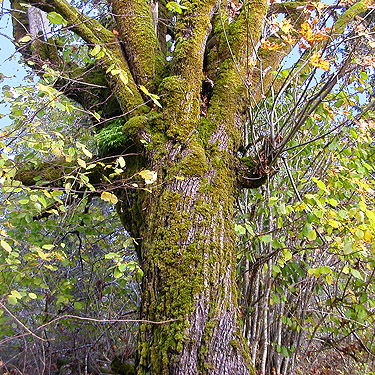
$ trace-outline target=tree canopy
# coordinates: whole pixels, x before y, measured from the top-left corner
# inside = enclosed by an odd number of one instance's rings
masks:
[[[12,124],[0,130],[0,172],[2,213],[0,220],[0,368],[4,373],[25,374],[261,374],[372,374],[374,369],[375,248],[374,169],[374,5],[371,0],[324,2],[245,0],[241,1],[184,0],[180,2],[148,0],[29,0],[11,0],[8,8],[3,2],[2,17],[9,17],[18,57],[29,73],[21,86],[3,85],[3,103],[7,103]]]

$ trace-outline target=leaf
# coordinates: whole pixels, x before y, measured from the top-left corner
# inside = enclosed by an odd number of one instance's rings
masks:
[[[18,43],[26,43],[32,40],[31,36],[27,34],[27,35],[23,37],[18,40]]]
[[[350,240],[349,242],[345,243],[343,250],[344,254],[347,255],[351,254],[353,251],[353,244]]]
[[[319,188],[320,189],[326,192],[328,192],[328,190],[324,183],[320,180],[315,177],[312,177],[312,180],[316,183]]]
[[[121,155],[117,160],[117,161],[121,168],[124,168],[125,166],[125,161],[123,157]]]
[[[361,274],[358,270],[354,269],[353,270],[351,267],[350,272],[352,275],[352,276],[356,278],[356,279],[363,280],[363,278]]]
[[[140,172],[139,171],[139,175],[144,179],[146,184],[150,184],[154,183],[157,179],[157,173],[156,171],[144,170]]]
[[[93,156],[93,155],[87,148],[83,147],[82,146],[82,151],[87,157],[92,158]]]
[[[139,86],[139,87],[141,91],[145,94],[150,97],[150,98],[155,104],[161,108],[163,107],[161,105],[158,100],[159,99],[161,98],[158,95],[150,93],[147,89],[147,88],[142,85]]]
[[[98,54],[101,50],[101,46],[99,45],[95,45],[93,49],[90,51],[90,55],[93,56],[99,55]]]
[[[183,10],[183,9],[187,9],[186,7],[174,1],[173,1],[166,3],[166,6],[169,11],[181,14]]]
[[[104,258],[109,260],[110,259],[115,259],[113,258],[117,257],[117,253],[111,252],[106,254],[105,254]]]
[[[277,43],[266,40],[263,40],[261,46],[262,49],[273,51],[278,50],[284,47],[285,45],[285,43]]]
[[[260,238],[262,242],[266,243],[270,243],[272,240],[272,236],[269,234],[261,236],[261,238]]]
[[[73,304],[75,309],[80,310],[84,307],[84,303],[80,302],[76,302]]]
[[[36,294],[31,292],[32,293],[28,293],[29,298],[33,299],[37,299],[37,295]]]
[[[13,252],[12,251],[12,248],[6,241],[2,239],[1,241],[0,239],[0,244],[3,249],[9,253]]]
[[[290,260],[291,260],[293,256],[291,252],[287,249],[287,251],[286,249],[283,253],[285,260],[289,261]]]
[[[304,22],[301,26],[300,33],[309,43],[311,45],[315,42],[321,41],[329,37],[328,36],[328,35],[318,32],[314,33],[309,23],[308,22]]]
[[[22,297],[22,295],[16,290],[12,290],[11,293],[11,295],[18,299],[21,299]]]
[[[41,247],[46,250],[50,250],[54,248],[56,246],[52,244],[46,244]]]
[[[235,224],[235,231],[237,234],[238,235],[244,235],[246,234],[246,230],[244,226],[243,228],[243,226],[239,224]]]
[[[330,70],[330,63],[327,61],[323,60],[321,56],[322,56],[321,52],[316,52],[318,53],[313,54],[311,58],[310,59],[310,63],[314,66],[321,69],[328,71]]]
[[[77,161],[80,166],[85,169],[86,169],[86,162],[83,160],[79,158],[78,157]]]
[[[109,203],[116,204],[118,202],[118,198],[113,194],[112,193],[103,191],[101,194],[101,199],[104,201],[111,202]]]
[[[122,277],[123,276],[123,272],[122,272],[116,267],[114,271],[114,277],[117,279]]]
[[[12,295],[8,295],[8,303],[12,305],[16,305],[18,301],[17,298]]]
[[[315,240],[317,236],[316,233],[317,232],[313,229],[308,233],[307,238],[311,241]]]
[[[294,28],[291,23],[291,19],[283,18],[281,21],[280,25],[280,29],[286,34],[291,33],[289,32],[294,31]]]
[[[64,18],[63,16],[58,13],[53,11],[53,12],[48,13],[48,15],[47,16],[50,22],[57,25],[61,25],[64,26],[64,27],[68,25],[68,23]]]

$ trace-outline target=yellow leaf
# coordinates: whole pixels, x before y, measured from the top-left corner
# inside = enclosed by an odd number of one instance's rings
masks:
[[[12,249],[10,245],[5,241],[4,240],[0,240],[0,243],[1,247],[9,253],[11,253]]]
[[[82,151],[87,157],[92,158],[93,156],[93,154],[88,150],[84,147],[82,147]]]
[[[32,39],[30,35],[27,35],[23,37],[18,40],[18,43],[26,43],[30,41],[32,40],[30,39]]]
[[[77,161],[80,166],[85,169],[86,169],[86,165],[85,161],[79,158],[78,157]]]
[[[44,252],[40,249],[36,249],[37,252],[39,257],[43,260],[50,260],[51,258],[51,254],[46,252],[46,253]]]
[[[372,233],[368,230],[365,230],[363,240],[364,238],[364,241],[368,243],[372,243],[373,237]]]
[[[111,202],[109,203],[116,204],[118,202],[118,198],[113,194],[112,193],[103,191],[101,194],[101,199],[104,201]]]
[[[123,157],[121,155],[117,160],[117,161],[121,168],[124,168],[125,166],[125,161]]]
[[[322,59],[321,57],[321,53],[320,52],[316,52],[310,59],[310,63],[314,66],[322,69],[328,71],[330,70],[330,64],[329,62]]]
[[[309,43],[311,45],[315,42],[323,40],[329,37],[328,36],[328,35],[318,32],[314,33],[309,23],[308,22],[304,22],[301,26],[300,33]]]
[[[157,173],[156,171],[144,170],[140,172],[139,171],[139,175],[144,179],[146,184],[151,184],[155,182],[157,178]]]
[[[284,47],[285,45],[285,43],[279,43],[271,42],[267,40],[263,40],[261,47],[261,48],[272,51],[280,49]]]
[[[294,29],[291,23],[291,20],[285,18],[281,20],[280,29],[286,34],[287,34],[294,30]]]

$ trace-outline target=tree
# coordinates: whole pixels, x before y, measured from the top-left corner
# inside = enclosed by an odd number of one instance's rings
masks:
[[[277,161],[318,107],[352,68],[356,47],[341,36],[354,17],[367,11],[369,5],[363,0],[353,5],[290,2],[267,5],[267,1],[225,2],[217,1],[151,2],[140,0],[111,0],[109,20],[104,20],[103,12],[108,4],[95,3],[96,7],[84,15],[84,5],[63,0],[21,2],[12,0],[14,36],[26,61],[51,85],[39,84],[39,88],[54,105],[71,113],[73,100],[88,115],[84,120],[95,128],[99,147],[96,157],[83,144],[81,150],[90,160],[77,159],[80,173],[71,156],[58,149],[54,153],[58,157],[18,171],[15,177],[26,186],[34,187],[36,176],[49,183],[43,186],[62,188],[75,199],[97,195],[115,204],[123,226],[134,239],[139,262],[143,271],[141,317],[137,358],[137,374],[249,374],[254,372],[249,352],[243,336],[236,275],[237,253],[235,243],[234,204],[242,189],[254,189],[270,181],[277,171]],[[300,95],[293,106],[295,112],[283,126],[276,126],[273,116],[263,134],[254,128],[257,107],[274,89],[280,99],[294,80],[300,84],[307,96]],[[303,57],[287,75],[273,73],[301,37],[305,42]],[[39,10],[48,13],[49,20],[57,26],[55,36],[49,34]],[[331,70],[329,62],[322,57],[325,52],[332,61],[331,73],[320,74],[321,81],[312,85],[317,69]],[[334,62],[330,42],[346,44],[340,56]],[[274,20],[263,30],[265,19],[272,14],[284,14],[283,22]],[[79,36],[74,48],[67,47],[71,31]],[[325,18],[333,17],[335,24],[331,30],[323,29]]]

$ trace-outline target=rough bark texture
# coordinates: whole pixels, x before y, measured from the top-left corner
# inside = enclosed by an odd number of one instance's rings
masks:
[[[188,0],[183,2],[183,14],[175,18],[165,10],[165,1],[159,4],[145,0],[113,0],[112,4],[119,30],[119,38],[95,21],[81,14],[63,0],[29,2],[46,11],[53,10],[62,14],[72,30],[78,34],[91,46],[99,44],[105,53],[99,65],[124,114],[132,112],[124,117],[123,132],[129,141],[127,145],[138,155],[127,159],[128,177],[143,169],[157,171],[158,179],[151,193],[137,189],[117,189],[119,201],[117,209],[125,226],[139,243],[137,250],[144,273],[141,318],[156,321],[176,319],[173,323],[158,325],[143,324],[140,328],[137,361],[137,374],[191,374],[244,375],[253,373],[249,354],[242,337],[235,272],[236,260],[233,220],[233,204],[239,188],[238,170],[243,174],[247,167],[240,167],[237,152],[241,144],[249,88],[256,86],[254,68],[251,63],[267,7],[265,0],[251,0],[234,10],[224,2],[213,0]],[[137,85],[143,85],[161,97],[162,109],[157,111],[141,104],[148,98]],[[175,46],[172,62],[166,61],[165,35],[170,27]],[[126,74],[128,84],[105,71],[113,65]],[[155,15],[158,9],[170,19],[160,19]],[[16,27],[17,37],[22,34]]]

